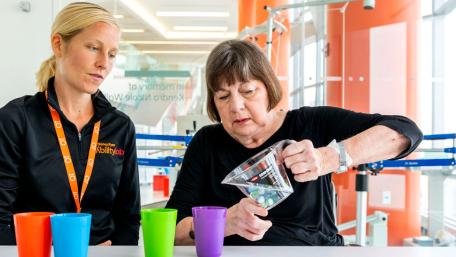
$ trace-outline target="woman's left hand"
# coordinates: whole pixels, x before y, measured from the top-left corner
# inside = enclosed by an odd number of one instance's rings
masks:
[[[108,240],[102,243],[98,244],[98,246],[111,246],[112,245],[112,241],[110,240]]]
[[[294,179],[299,182],[303,182],[316,180],[320,176],[325,174],[329,172],[324,172],[324,158],[323,154],[320,149],[314,148],[313,143],[309,140],[303,140],[299,142],[293,141],[282,151],[282,155],[286,167],[289,168],[294,175]]]

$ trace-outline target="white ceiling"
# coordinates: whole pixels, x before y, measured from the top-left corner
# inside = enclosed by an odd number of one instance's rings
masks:
[[[227,26],[227,32],[237,32],[238,17],[237,0],[126,0],[129,2],[136,2],[147,15],[152,16],[162,25],[166,31],[173,31],[173,26]],[[212,42],[212,44],[193,45],[189,43],[183,44],[132,44],[139,50],[168,51],[190,51],[194,53],[190,54],[166,54],[162,53],[158,54],[151,53],[149,55],[160,63],[169,64],[183,64],[202,63],[206,60],[207,53],[195,53],[195,51],[200,52],[209,52],[215,45],[214,43],[222,41],[228,38],[220,38],[216,39],[212,38],[198,39],[185,38],[179,39],[168,39],[161,33],[128,7],[123,0],[98,0],[93,2],[99,4],[115,14],[120,14],[125,17],[118,20],[123,29],[144,29],[144,33],[130,33],[124,32],[122,35],[122,41],[165,41],[169,42],[178,41],[189,41]],[[188,11],[211,12],[229,12],[229,17],[157,17],[156,11]],[[65,3],[74,2],[67,0]]]

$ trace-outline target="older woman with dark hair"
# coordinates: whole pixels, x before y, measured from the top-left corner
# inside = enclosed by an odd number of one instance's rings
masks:
[[[219,124],[206,126],[197,132],[186,151],[180,175],[167,206],[178,209],[178,220],[176,230],[176,244],[193,244],[193,227],[191,207],[205,205],[227,206],[225,245],[344,245],[343,237],[338,233],[333,214],[331,177],[333,172],[340,173],[346,171],[348,166],[388,159],[397,159],[405,157],[414,150],[422,139],[422,134],[416,125],[406,117],[359,113],[333,107],[305,107],[287,112],[275,109],[282,95],[279,83],[269,63],[259,48],[248,41],[231,40],[220,43],[211,53],[207,61],[206,74],[208,97],[207,105],[209,117]],[[283,139],[294,140],[283,151],[284,162],[294,193],[281,203],[268,211],[253,200],[245,197],[236,187],[220,184],[225,176],[232,170],[250,157]]]

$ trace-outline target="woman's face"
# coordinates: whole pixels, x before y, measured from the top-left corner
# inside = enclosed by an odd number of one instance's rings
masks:
[[[268,128],[269,122],[271,120],[268,109],[268,104],[269,104],[267,91],[264,83],[258,80],[251,80],[247,82],[237,82],[232,85],[227,85],[225,84],[215,93],[214,98],[215,105],[221,119],[222,124],[224,128],[229,134],[235,138],[246,137],[250,137],[261,134],[263,130]]]
[[[116,26],[102,22],[97,22],[84,29],[67,42],[62,41],[58,47],[55,46],[55,37],[60,37],[60,35],[53,36],[54,53],[57,59],[56,74],[64,84],[79,92],[92,94],[96,92],[101,84],[108,75],[112,69],[118,49],[120,37],[120,31]]]

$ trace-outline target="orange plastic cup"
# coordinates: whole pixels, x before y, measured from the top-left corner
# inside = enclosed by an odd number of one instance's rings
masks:
[[[22,213],[14,214],[14,219],[16,239],[18,250],[18,257],[50,257],[51,251],[51,245],[52,237],[51,233],[50,216],[54,214],[50,212],[31,212],[27,213]]]
[[[164,197],[169,197],[169,177],[167,176],[163,178],[163,193]]]
[[[155,191],[159,191],[164,190],[164,186],[163,181],[165,177],[168,177],[165,175],[154,175],[153,178],[153,190]]]

